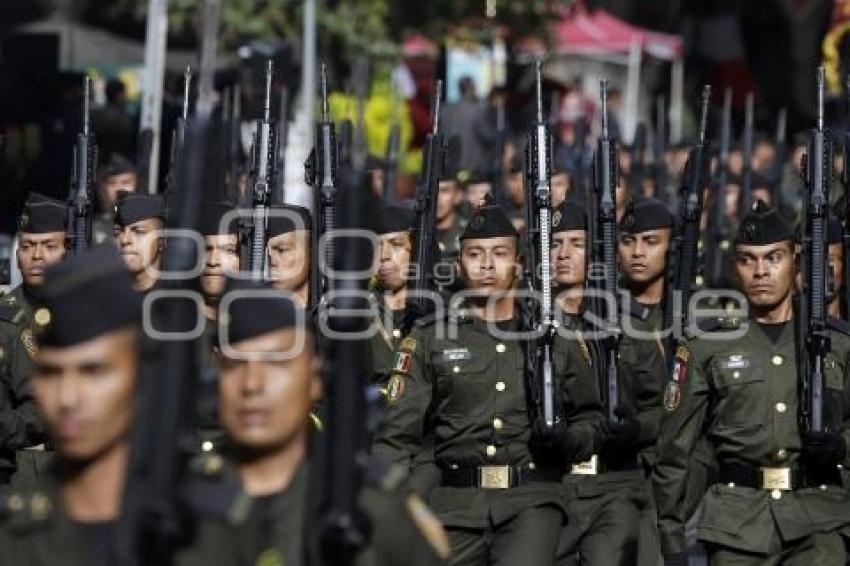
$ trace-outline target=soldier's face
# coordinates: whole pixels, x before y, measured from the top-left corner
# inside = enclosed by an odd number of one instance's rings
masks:
[[[439,189],[437,201],[437,208],[436,217],[438,221],[447,218],[459,205],[462,198],[462,194],[457,185],[457,181],[445,180],[439,182]]]
[[[17,251],[17,263],[25,283],[30,286],[36,286],[42,284],[44,280],[44,272],[49,266],[62,260],[66,251],[66,240],[67,236],[65,232],[50,232],[41,234],[22,233],[20,239]]]
[[[159,264],[161,246],[160,233],[163,223],[158,219],[152,218],[138,221],[123,227],[116,225],[113,230],[113,236],[116,244],[129,271],[135,275],[149,268],[158,268]]]
[[[274,288],[290,292],[298,290],[308,283],[310,264],[309,250],[310,244],[310,232],[306,230],[295,230],[270,238],[267,246],[271,281]]]
[[[565,200],[570,187],[569,184],[569,176],[565,173],[557,173],[551,177],[551,194],[550,199],[552,208],[557,207]]]
[[[554,270],[555,281],[558,286],[571,287],[583,286],[586,275],[586,230],[570,230],[553,233],[552,241],[551,260]]]
[[[219,298],[223,292],[226,281],[226,275],[237,272],[239,268],[239,260],[237,236],[232,234],[212,235],[204,236],[205,248],[205,260],[204,269],[200,277],[200,286],[205,296]]]
[[[828,245],[828,264],[830,271],[830,298],[838,297],[840,291],[843,286],[843,251],[841,243],[837,243]]]
[[[104,195],[107,200],[106,204],[111,207],[116,201],[119,192],[123,191],[132,192],[136,191],[138,182],[138,178],[136,174],[132,172],[128,172],[109,176],[104,183]]]
[[[633,234],[620,234],[619,253],[620,264],[626,277],[630,282],[638,284],[645,284],[653,282],[664,275],[666,267],[666,260],[671,234],[671,229],[659,229]]]
[[[743,291],[752,305],[761,308],[770,308],[778,305],[788,297],[791,291],[794,280],[794,256],[790,242],[779,242],[762,246],[740,245],[736,247],[735,258],[736,272]]]
[[[284,448],[296,439],[306,437],[312,404],[320,399],[321,391],[318,362],[308,339],[300,353],[286,361],[270,361],[263,354],[289,351],[296,343],[298,329],[287,329],[269,333],[237,343],[232,348],[249,359],[234,360],[219,354],[217,358],[219,369],[219,414],[221,424],[232,439],[240,448],[261,453]]]
[[[403,231],[384,234],[378,236],[380,253],[380,261],[378,271],[378,278],[382,287],[390,291],[397,291],[406,285],[410,266],[411,247],[412,243],[409,231]]]
[[[134,391],[136,380],[138,330],[126,329],[107,333],[82,344],[69,347],[41,347],[35,358],[35,370],[32,380],[34,394],[50,434],[63,457],[78,462],[86,462],[96,458],[125,441],[132,421]]]
[[[511,289],[514,283],[518,269],[517,238],[510,236],[462,240],[461,248],[459,272],[468,289],[478,292],[485,296]]]
[[[520,208],[523,204],[525,199],[523,177],[523,171],[508,174],[506,178],[506,183],[507,195],[510,201],[515,206]],[[554,192],[554,186],[555,180],[553,177],[552,182],[552,191]]]
[[[481,205],[485,195],[491,192],[491,187],[490,183],[475,183],[467,186],[466,193],[466,198],[473,210],[478,209]]]

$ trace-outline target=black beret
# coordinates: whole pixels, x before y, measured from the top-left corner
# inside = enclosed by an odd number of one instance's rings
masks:
[[[378,208],[375,233],[379,235],[397,232],[408,231],[411,227],[415,218],[415,213],[410,205],[400,204],[381,203]]]
[[[370,154],[367,157],[365,165],[365,170],[370,171],[374,170],[383,169],[386,167],[386,162],[383,158]]]
[[[232,214],[229,221],[226,226],[222,227],[222,221],[226,215],[234,210],[233,204],[227,201],[205,202],[201,208],[199,230],[202,236],[237,234],[238,225],[238,219],[235,214]]]
[[[754,204],[741,221],[739,225],[734,244],[755,245],[764,245],[787,240],[792,240],[794,235],[791,227],[774,207],[759,199]]]
[[[472,171],[469,175],[465,182],[467,187],[471,185],[482,184],[493,184],[493,177],[489,172],[481,170],[476,171]]]
[[[131,276],[117,250],[110,246],[99,246],[71,256],[62,262],[52,266],[46,271],[44,283],[39,287],[38,296],[41,306],[35,313],[36,321],[42,317],[45,321],[43,332],[39,337],[39,344],[49,346],[66,347],[86,342],[108,332],[139,324],[142,317],[142,295],[133,290]]]
[[[28,196],[20,217],[19,228],[20,232],[35,233],[66,232],[68,223],[68,208],[64,202],[48,197],[36,192],[31,192]]]
[[[312,225],[310,211],[306,208],[301,206],[289,204],[272,205],[269,210],[266,233],[268,238],[272,238],[282,234],[291,232],[297,230],[311,230]]]
[[[665,204],[657,199],[637,196],[631,199],[628,203],[623,216],[619,224],[619,228],[623,233],[632,234],[646,232],[652,230],[673,228],[674,218]]]
[[[275,331],[294,328],[310,329],[306,313],[288,294],[275,290],[265,283],[229,278],[225,288],[224,296],[233,298],[220,314],[217,331],[217,343],[234,344]],[[245,293],[243,297],[235,297],[233,293]]]
[[[440,174],[439,181],[453,181],[457,182],[459,173],[457,167],[450,163],[449,164],[449,160],[444,160],[441,168],[440,166]]]
[[[127,226],[136,222],[153,218],[165,219],[163,199],[158,195],[125,191],[120,191],[118,195],[114,209],[114,223],[119,226]]]
[[[485,204],[481,207],[471,216],[463,233],[460,237],[460,240],[471,239],[481,239],[508,236],[518,236],[515,228],[503,210],[498,206],[492,204],[492,197],[488,194],[485,198]]]
[[[766,176],[760,173],[753,171],[751,178],[751,185],[753,189],[766,188],[773,191],[773,182]]]
[[[118,153],[113,153],[109,161],[101,168],[101,178],[104,179],[111,176],[129,173],[136,173],[137,171],[133,162],[126,157]]]
[[[575,230],[587,230],[587,215],[585,210],[581,203],[576,200],[571,200],[567,199],[556,208],[552,215],[552,232],[568,231]]]

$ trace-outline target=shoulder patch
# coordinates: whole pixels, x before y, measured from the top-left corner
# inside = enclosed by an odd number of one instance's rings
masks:
[[[24,328],[21,332],[20,337],[21,341],[30,357],[30,358],[34,358],[38,350],[38,346],[33,333],[30,328]]]
[[[663,401],[665,409],[669,412],[673,412],[677,410],[681,402],[681,390],[678,382],[672,380],[668,382],[664,392]]]
[[[429,544],[440,559],[447,560],[451,554],[451,546],[447,535],[442,525],[430,509],[417,494],[412,494],[407,497],[406,504],[408,514],[422,536]]]
[[[389,405],[393,405],[398,402],[404,393],[405,387],[405,382],[404,375],[394,371],[387,385],[386,394]]]

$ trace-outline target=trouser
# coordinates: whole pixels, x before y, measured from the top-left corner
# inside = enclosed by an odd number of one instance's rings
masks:
[[[771,566],[775,565],[790,566],[845,566],[847,562],[847,556],[843,537],[836,531],[818,533],[790,542],[777,541],[768,554],[750,553],[714,544],[706,543],[706,549],[708,554],[709,566]]]
[[[452,564],[456,566],[517,566],[521,565],[550,566],[554,564],[554,557],[559,535],[563,524],[563,512],[555,506],[545,505],[527,509],[522,511],[511,519],[499,525],[490,524],[486,529],[474,529],[455,527],[446,527],[452,550]]]

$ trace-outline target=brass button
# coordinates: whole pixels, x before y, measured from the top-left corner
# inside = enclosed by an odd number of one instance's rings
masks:
[[[729,249],[730,245],[729,241],[728,240],[724,240],[720,242],[720,248],[725,251]]]
[[[775,456],[777,460],[781,461],[787,458],[788,454],[786,449],[782,448],[777,451]]]
[[[37,520],[42,520],[47,516],[50,510],[50,500],[43,494],[39,493],[35,493],[30,500],[30,507],[33,518]]]
[[[780,355],[774,355],[771,360],[773,364],[774,365],[779,366],[783,364],[784,360],[784,358]]]
[[[503,392],[506,388],[506,384],[502,381],[498,381],[495,385],[496,390],[500,392]]]
[[[506,350],[506,346],[504,345],[506,344],[500,343],[496,345],[496,351],[499,353],[504,353]]]
[[[491,458],[495,456],[496,454],[496,447],[493,445],[488,445],[486,448],[486,452],[487,456]]]
[[[395,338],[400,338],[402,334],[401,330],[399,329],[394,329],[392,332],[392,336]]]
[[[775,500],[780,500],[782,496],[782,492],[779,490],[772,490],[771,493],[771,497]]]
[[[738,371],[734,371],[732,375],[733,378],[736,379],[740,378],[740,372]]]
[[[13,494],[8,498],[7,503],[9,509],[14,512],[17,512],[23,509],[24,505],[23,498],[17,494]]]
[[[536,468],[536,466],[534,462],[530,462],[528,465],[528,469],[531,470],[537,469]]]
[[[459,373],[460,371],[460,367],[456,365],[454,366],[453,367],[453,372],[455,373]]]
[[[499,418],[498,417],[493,419],[493,428],[497,430],[501,430],[502,429],[504,425],[503,421]]]
[[[213,442],[209,441],[204,441],[202,444],[202,451],[205,452],[210,452],[212,451],[214,447]]]
[[[783,413],[787,410],[787,406],[786,404],[782,402],[778,402],[775,407],[777,412],[782,413]]]
[[[34,315],[34,319],[36,323],[40,326],[45,326],[50,323],[51,317],[51,313],[47,308],[41,307],[35,311]]]

